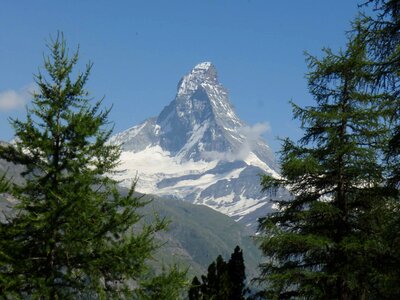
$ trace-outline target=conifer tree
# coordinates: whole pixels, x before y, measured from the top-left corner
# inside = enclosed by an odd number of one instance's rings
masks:
[[[383,272],[377,272],[376,276],[378,284],[376,288],[389,299],[400,298],[400,293],[398,287],[400,283],[400,272],[398,266],[400,262],[400,240],[398,236],[400,225],[399,205],[400,201],[400,76],[399,72],[400,64],[400,2],[396,0],[368,0],[364,4],[373,8],[373,14],[365,15],[355,22],[355,31],[363,37],[371,63],[369,69],[371,79],[370,88],[374,95],[384,94],[388,96],[384,97],[377,97],[380,104],[380,113],[390,130],[390,136],[387,142],[380,145],[385,152],[385,161],[389,174],[386,185],[392,189],[391,211],[387,211],[384,232],[384,239],[390,243],[390,251],[376,263]]]
[[[175,300],[186,299],[184,295],[186,291],[182,288],[187,287],[186,276],[186,272],[179,270],[178,266],[174,266],[168,270],[164,270],[160,275],[154,276],[147,280],[141,282],[140,288],[136,289],[135,295],[138,299],[145,300]]]
[[[380,99],[381,105],[382,115],[390,125],[391,129],[391,137],[386,146],[386,157],[392,175],[389,182],[398,191],[400,187],[400,76],[399,72],[400,64],[400,2],[396,0],[368,0],[365,4],[373,7],[374,14],[361,18],[355,22],[355,29],[364,37],[371,63],[370,68],[370,72],[373,79],[371,87],[374,92],[380,93],[384,92],[390,96],[385,99]]]
[[[6,177],[6,173],[5,173],[0,176],[0,194],[9,191],[10,185],[9,181]]]
[[[383,238],[381,230],[388,212],[387,195],[391,193],[385,186],[385,168],[382,164],[380,146],[387,138],[387,129],[381,121],[378,100],[386,95],[370,95],[367,85],[370,78],[366,48],[363,40],[357,36],[348,42],[347,50],[336,55],[326,48],[324,58],[320,60],[312,56],[308,57],[310,71],[308,75],[309,90],[316,102],[315,106],[302,108],[293,104],[294,116],[301,121],[304,136],[296,143],[285,139],[281,152],[282,178],[276,179],[265,175],[262,180],[263,189],[272,191],[280,187],[289,188],[293,199],[275,201],[279,209],[261,220],[260,229],[262,234],[260,247],[267,259],[261,266],[262,274],[258,280],[265,284],[268,299],[294,299],[298,298],[327,299],[370,299],[377,295],[374,279],[378,270],[373,262],[380,259],[390,252],[390,244]]]
[[[81,74],[74,69],[78,61],[78,53],[69,56],[63,36],[59,35],[48,46],[50,54],[44,61],[44,73],[40,72],[35,78],[38,90],[33,96],[32,106],[27,111],[26,121],[12,120],[16,137],[16,145],[0,147],[0,157],[26,167],[26,185],[12,188],[11,192],[18,201],[16,216],[8,223],[0,224],[0,293],[4,299],[118,299],[134,295],[132,289],[137,286],[140,278],[147,268],[145,262],[158,246],[154,239],[154,233],[165,228],[165,220],[157,220],[150,225],[136,225],[141,218],[137,210],[147,203],[143,199],[134,195],[134,183],[127,196],[119,193],[116,182],[107,176],[118,163],[120,148],[106,143],[111,133],[108,118],[109,110],[102,110],[100,100],[93,104],[85,88],[92,65],[88,64]]]
[[[195,276],[192,281],[191,286],[188,292],[188,296],[189,300],[201,300],[202,298],[201,284],[197,276]]]
[[[250,292],[246,285],[245,268],[242,251],[239,246],[236,246],[229,261],[227,263],[220,254],[216,260],[209,265],[207,275],[202,276],[202,282],[201,284],[197,277],[193,277],[192,285],[188,292],[189,300],[209,300],[213,299],[224,300],[244,300],[246,293]]]
[[[216,295],[218,294],[219,282],[219,278],[217,275],[217,271],[216,262],[212,262],[209,266],[206,278],[207,279],[203,281],[207,283],[205,287],[206,293],[210,295]]]
[[[236,246],[234,250],[228,263],[228,276],[230,284],[231,284],[230,295],[229,299],[234,300],[244,300],[245,294],[250,291],[246,287],[246,281],[245,268],[242,251],[239,246]]]

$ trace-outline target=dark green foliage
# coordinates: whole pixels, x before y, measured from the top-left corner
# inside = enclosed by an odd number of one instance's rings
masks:
[[[211,263],[208,268],[207,276],[202,275],[202,283],[194,276],[191,287],[188,294],[190,300],[209,300],[213,299],[224,300],[244,300],[246,294],[249,290],[246,286],[245,265],[244,264],[242,251],[237,245],[229,261],[225,262],[222,256],[218,256],[215,262]]]
[[[197,300],[201,299],[202,295],[201,284],[197,277],[198,276],[195,276],[192,281],[191,286],[188,293],[189,300]]]
[[[245,282],[246,277],[245,272],[245,267],[243,259],[243,254],[239,247],[237,246],[232,254],[230,259],[228,263],[228,271],[230,283],[232,285],[231,289],[230,298],[232,300],[239,300],[244,299],[245,292],[247,292]]]
[[[382,112],[391,129],[391,137],[386,148],[386,156],[391,172],[390,184],[398,190],[400,187],[400,76],[399,72],[400,66],[400,2],[395,0],[371,0],[366,3],[372,5],[376,14],[372,16],[365,16],[358,21],[357,25],[357,29],[364,38],[368,53],[372,61],[370,72],[374,80],[372,84],[372,90],[379,93],[384,92],[388,95],[388,99],[380,99]]]
[[[398,207],[397,203],[391,202],[392,189],[386,188],[385,167],[382,163],[382,146],[387,140],[389,132],[382,120],[378,99],[388,97],[385,93],[370,94],[370,62],[367,58],[367,50],[362,39],[358,35],[349,41],[347,51],[336,55],[327,49],[322,60],[308,56],[310,72],[308,76],[309,89],[316,102],[316,106],[301,108],[293,104],[295,117],[301,121],[304,137],[297,143],[285,139],[281,153],[282,179],[265,176],[261,182],[265,190],[286,187],[292,192],[293,199],[276,201],[279,210],[260,220],[260,247],[267,259],[261,266],[262,274],[258,281],[265,283],[267,299],[311,298],[316,299],[367,299],[379,296],[379,275],[384,271],[378,262],[385,259],[393,262],[392,243],[383,234],[388,215],[393,214],[393,207]]]
[[[106,143],[112,131],[107,128],[109,110],[101,110],[101,100],[92,105],[85,87],[92,65],[88,64],[84,73],[75,73],[74,68],[78,60],[78,52],[69,57],[63,37],[59,36],[49,45],[50,55],[44,62],[46,75],[40,73],[35,77],[39,92],[33,95],[32,108],[28,109],[26,121],[12,120],[17,139],[15,146],[1,146],[0,157],[26,167],[25,175],[26,183],[22,186],[13,188],[10,192],[19,202],[16,215],[9,223],[0,224],[0,293],[4,299],[30,298],[37,299],[120,299],[125,295],[132,295],[132,288],[137,285],[146,270],[145,262],[158,247],[153,234],[165,228],[165,220],[156,220],[151,225],[133,226],[142,218],[136,210],[148,203],[141,198],[133,196],[134,183],[128,195],[121,195],[117,189],[117,183],[106,176],[117,165],[120,152],[119,148]]]
[[[266,285],[265,296],[272,299],[301,298],[324,299],[399,299],[400,273],[398,267],[400,260],[399,218],[400,150],[400,75],[400,0],[370,0],[364,4],[374,6],[374,14],[370,16],[363,15],[355,21],[347,50],[337,56],[327,49],[322,60],[309,57],[311,71],[308,76],[310,92],[317,103],[314,107],[301,108],[294,105],[294,115],[301,121],[305,134],[298,144],[286,139],[281,152],[282,166],[282,179],[263,177],[262,184],[265,190],[287,187],[292,193],[293,199],[286,201],[276,201],[279,210],[260,221],[261,248],[266,256],[266,262],[260,266],[263,273],[259,280]]]
[[[186,271],[180,271],[175,265],[172,269],[167,271],[165,270],[159,275],[151,278],[141,283],[141,287],[135,291],[136,295],[138,299],[149,300],[173,300],[184,299],[183,294],[183,287],[187,286],[186,277]]]
[[[376,274],[379,283],[377,288],[389,299],[395,299],[400,298],[400,271],[398,267],[400,260],[400,240],[398,236],[400,225],[400,220],[398,206],[400,199],[400,89],[400,34],[400,2],[396,0],[369,0],[366,4],[374,8],[375,14],[368,16],[364,16],[356,23],[359,34],[363,36],[369,56],[372,62],[370,68],[370,73],[373,81],[370,87],[374,94],[385,93],[388,97],[379,99],[381,114],[390,130],[390,136],[387,144],[383,144],[382,147],[385,151],[385,161],[387,165],[388,173],[388,179],[387,183],[393,190],[393,202],[391,203],[392,211],[386,215],[386,221],[384,229],[386,239],[390,242],[391,248],[390,255],[385,256],[380,265],[387,272]]]
[[[6,175],[5,173],[0,176],[0,194],[3,193],[7,193],[5,192],[9,191],[10,187],[10,179],[9,181],[6,177]]]

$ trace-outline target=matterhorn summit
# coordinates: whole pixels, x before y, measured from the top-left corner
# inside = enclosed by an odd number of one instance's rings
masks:
[[[121,157],[120,172],[114,175],[116,180],[120,180],[122,185],[129,186],[134,178],[138,177],[137,191],[144,193],[176,198],[199,204],[203,204],[230,216],[251,226],[255,226],[257,217],[265,215],[271,207],[266,195],[260,192],[259,174],[267,173],[278,176],[276,163],[269,147],[260,136],[266,125],[258,124],[252,127],[245,124],[236,114],[229,100],[227,90],[219,83],[216,69],[211,62],[201,62],[179,81],[175,99],[166,106],[157,117],[147,119],[142,123],[113,136],[109,143],[121,145],[123,151]]]

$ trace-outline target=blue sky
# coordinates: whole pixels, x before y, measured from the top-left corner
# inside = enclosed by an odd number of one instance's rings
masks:
[[[289,1],[265,0],[186,0],[80,1],[76,0],[64,1],[37,0],[33,1],[2,1],[0,13],[0,140],[9,140],[14,136],[7,117],[25,118],[24,104],[30,105],[27,91],[33,88],[33,75],[42,67],[43,55],[47,53],[45,45],[50,36],[55,36],[58,30],[63,32],[72,51],[80,44],[80,58],[79,69],[83,70],[86,62],[90,60],[95,64],[87,88],[95,99],[105,96],[104,106],[114,105],[110,117],[115,123],[115,131],[121,131],[157,114],[174,98],[178,80],[196,64],[203,61],[212,61],[218,70],[220,81],[228,90],[237,114],[249,125],[266,122],[270,124],[271,130],[264,135],[274,151],[279,151],[279,144],[275,136],[297,138],[301,135],[298,121],[293,121],[289,99],[302,106],[313,104],[312,99],[308,94],[305,74],[307,70],[304,51],[320,56],[322,47],[340,48],[346,44],[345,32],[350,29],[350,21],[356,16],[358,0],[295,0]]]

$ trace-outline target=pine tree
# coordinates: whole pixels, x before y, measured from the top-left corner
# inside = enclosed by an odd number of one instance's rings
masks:
[[[380,113],[390,130],[390,139],[381,145],[385,152],[385,160],[389,174],[386,185],[392,189],[391,210],[387,212],[384,230],[384,239],[390,243],[390,250],[377,264],[384,272],[378,272],[376,276],[378,284],[376,288],[389,299],[400,298],[400,293],[398,287],[400,283],[400,270],[396,267],[400,262],[400,241],[398,234],[400,227],[399,201],[400,197],[400,78],[399,74],[400,62],[400,2],[396,0],[369,0],[364,4],[373,7],[373,14],[364,16],[355,22],[355,31],[363,37],[371,63],[369,69],[371,79],[370,90],[377,95],[385,93],[386,97],[377,97],[380,104]]]
[[[316,102],[316,106],[303,108],[293,105],[295,118],[300,119],[305,134],[298,143],[285,139],[281,152],[282,179],[276,179],[265,175],[262,180],[263,189],[272,191],[280,187],[286,187],[291,191],[292,199],[275,201],[279,209],[260,221],[261,243],[260,247],[267,259],[261,266],[262,274],[258,281],[265,283],[267,296],[272,299],[306,298],[319,299],[368,299],[376,294],[374,277],[378,270],[372,261],[378,260],[390,252],[390,244],[383,239],[381,228],[389,211],[387,197],[390,192],[385,186],[385,168],[382,164],[380,146],[387,138],[387,129],[381,121],[378,100],[385,95],[370,95],[368,88],[370,77],[366,49],[363,40],[358,35],[349,41],[347,50],[336,55],[330,49],[325,49],[325,57],[321,60],[308,56],[310,72],[308,76],[309,89]]]
[[[228,263],[228,276],[231,287],[230,292],[229,299],[234,300],[245,300],[245,294],[250,291],[246,287],[246,281],[245,268],[242,251],[239,246],[236,246],[234,250]]]
[[[8,179],[6,177],[6,173],[5,173],[0,176],[0,194],[5,193],[8,191],[9,191],[10,187],[10,183]]]
[[[373,77],[372,88],[375,92],[381,93],[384,92],[390,96],[385,99],[380,99],[381,103],[382,114],[391,126],[391,138],[386,147],[386,155],[391,171],[392,176],[389,183],[399,191],[400,185],[400,77],[398,71],[400,67],[400,2],[395,0],[369,0],[364,4],[373,6],[375,14],[371,16],[365,16],[355,23],[355,29],[361,33],[364,37],[369,56],[372,62],[370,69],[371,76]]]
[[[186,276],[186,271],[181,271],[177,266],[173,266],[170,270],[165,270],[159,275],[153,277],[145,281],[141,282],[141,287],[135,290],[135,295],[138,299],[145,300],[173,300],[186,299],[184,296],[185,290],[182,288],[187,287]]]
[[[202,299],[201,284],[197,276],[195,276],[192,281],[191,286],[188,292],[188,296],[189,300],[200,300]]]
[[[219,255],[216,260],[216,273],[214,287],[213,292],[212,290],[212,295],[218,295],[214,298],[219,299],[231,299],[232,284],[232,280],[230,276],[228,265],[229,265],[229,261],[228,263],[223,259],[221,255]]]
[[[45,58],[44,67],[46,74],[39,73],[35,78],[39,91],[33,95],[32,107],[28,109],[26,121],[12,120],[16,136],[16,145],[0,147],[0,157],[26,167],[24,186],[12,188],[11,194],[20,201],[16,208],[18,213],[10,223],[0,224],[0,293],[4,299],[120,299],[127,295],[133,295],[132,289],[137,285],[141,276],[146,270],[145,262],[158,246],[154,239],[154,233],[165,228],[165,220],[157,220],[151,225],[137,225],[141,217],[137,210],[148,202],[134,195],[134,184],[127,195],[120,194],[116,183],[108,175],[118,163],[120,148],[105,143],[111,134],[108,119],[109,110],[102,110],[100,100],[93,105],[85,88],[92,65],[88,64],[83,74],[73,70],[78,61],[78,51],[70,57],[63,36],[59,35],[49,44],[50,56]]]
[[[245,268],[242,251],[238,245],[235,249],[231,256],[230,260],[227,263],[220,254],[216,260],[209,265],[207,275],[202,276],[202,282],[201,284],[197,277],[193,278],[192,284],[188,292],[189,300],[209,300],[213,299],[224,300],[244,300],[246,293],[250,292],[246,285]]]
[[[207,283],[205,287],[208,295],[217,295],[218,291],[218,287],[219,285],[218,283],[219,279],[217,275],[216,263],[214,262],[212,262],[209,266],[208,268],[207,277],[206,276],[207,280],[205,282]]]

